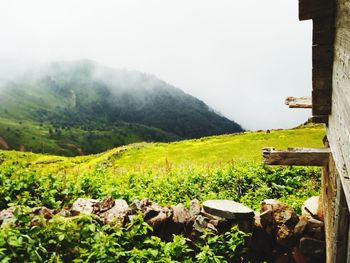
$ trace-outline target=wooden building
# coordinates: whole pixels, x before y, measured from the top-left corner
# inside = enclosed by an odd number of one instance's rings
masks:
[[[318,165],[323,167],[321,200],[322,199],[326,233],[326,254],[327,262],[350,262],[350,230],[349,226],[350,188],[350,0],[299,0],[299,20],[312,20],[313,24],[312,65],[312,91],[311,98],[287,98],[286,103],[292,108],[312,108],[312,121],[319,123],[324,123],[327,131],[327,139],[325,143],[325,149],[292,149],[288,151],[276,151],[272,149],[265,149],[264,153],[265,161],[270,164]]]

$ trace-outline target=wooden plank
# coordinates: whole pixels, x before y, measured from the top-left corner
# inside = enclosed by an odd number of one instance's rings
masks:
[[[309,118],[309,122],[318,123],[323,123],[327,125],[328,125],[328,115],[316,115],[314,116],[313,116]]]
[[[334,46],[331,44],[327,45],[316,45],[312,47],[312,57],[313,67],[318,68],[325,68],[323,67],[329,68],[333,63]]]
[[[312,70],[312,82],[313,90],[331,90],[332,88],[332,73],[333,65],[326,66],[322,65],[314,65],[313,69]]]
[[[311,97],[293,97],[289,96],[291,97],[287,97],[285,101],[285,104],[289,106],[289,108],[312,108],[312,106]]]
[[[333,16],[318,18],[314,18],[313,21],[313,45],[332,45],[334,44],[335,32],[335,17],[333,14]]]
[[[333,247],[332,251],[333,253],[332,258],[333,262],[346,262],[348,243],[349,219],[349,212],[348,207],[346,203],[346,200],[342,186],[340,182],[339,175],[337,178],[337,190],[335,202],[334,221],[334,234],[332,240]]]
[[[332,92],[331,90],[313,90],[312,93],[312,104],[313,106],[312,110],[312,114],[316,116],[317,115],[327,115],[331,113]]]
[[[328,164],[330,151],[329,148],[290,148],[287,150],[276,150],[273,148],[264,148],[262,151],[263,155],[264,163],[270,165],[288,165],[311,166],[324,166]]]
[[[335,11],[335,1],[333,0],[299,0],[299,20],[307,20],[320,17],[331,16]]]

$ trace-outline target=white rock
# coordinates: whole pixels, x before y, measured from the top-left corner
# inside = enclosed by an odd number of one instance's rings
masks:
[[[240,203],[232,201],[233,200],[208,200],[203,203],[204,210],[208,213],[217,216],[227,219],[234,219],[238,220],[245,219],[252,219],[254,216],[254,211]]]
[[[99,201],[95,199],[91,199],[79,198],[73,203],[71,210],[74,211],[79,212],[85,214],[91,214],[93,211],[93,205],[97,203]]]

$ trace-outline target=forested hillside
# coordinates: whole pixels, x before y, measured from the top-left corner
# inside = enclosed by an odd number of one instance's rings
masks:
[[[57,62],[23,75],[0,87],[0,134],[11,149],[19,149],[21,143],[28,150],[58,154],[71,155],[82,153],[95,153],[129,143],[141,141],[168,141],[229,133],[239,132],[243,130],[238,124],[216,113],[203,102],[153,76],[135,71],[118,70],[102,67],[91,61],[79,61],[75,62]]]

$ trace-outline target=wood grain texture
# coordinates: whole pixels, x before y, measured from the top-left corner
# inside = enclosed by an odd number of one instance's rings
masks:
[[[335,7],[335,0],[299,0],[299,20],[307,20],[320,17],[329,16],[334,13]]]
[[[291,97],[287,97],[285,101],[285,104],[289,106],[289,108],[312,108],[312,104],[311,97],[306,97],[308,96],[302,97],[293,97],[289,96]]]
[[[268,165],[289,165],[312,166],[324,166],[328,164],[330,151],[328,148],[290,148],[287,150],[276,150],[273,148],[265,148],[262,150],[264,163]]]

